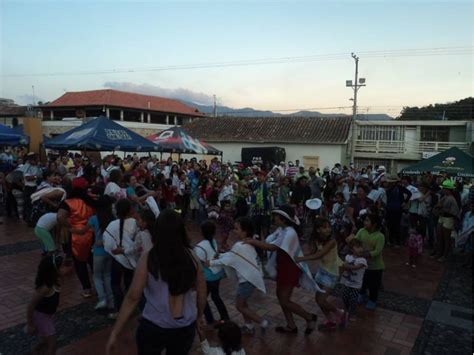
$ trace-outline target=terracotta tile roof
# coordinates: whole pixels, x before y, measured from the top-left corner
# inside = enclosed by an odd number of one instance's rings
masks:
[[[108,89],[103,90],[97,90],[77,92],[68,92],[47,105],[45,107],[70,107],[93,106],[104,106],[128,108],[138,109],[162,112],[166,112],[196,116],[205,116],[196,109],[186,105],[179,101],[155,96],[145,95]]]
[[[334,118],[314,117],[266,117],[262,118],[238,117],[220,117],[216,118],[208,117],[195,119],[191,122],[184,125],[183,127],[188,134],[197,138],[210,142],[288,143],[319,144],[342,144],[347,141],[351,124],[351,117],[338,117]]]

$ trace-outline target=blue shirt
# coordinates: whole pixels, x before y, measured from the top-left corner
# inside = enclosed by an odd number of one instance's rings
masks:
[[[93,246],[93,255],[96,256],[104,256],[108,255],[104,248],[104,246],[97,246],[96,243],[99,242],[103,242],[103,238],[102,233],[100,230],[99,222],[97,216],[95,215],[91,217],[90,217],[88,221],[88,223],[93,229],[95,236],[95,242]]]

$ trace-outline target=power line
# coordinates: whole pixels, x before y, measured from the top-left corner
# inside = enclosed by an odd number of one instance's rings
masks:
[[[349,53],[343,52],[344,53],[322,54],[300,56],[253,59],[234,61],[191,64],[162,66],[158,67],[148,67],[122,68],[94,70],[63,72],[58,72],[5,74],[0,76],[4,78],[11,77],[31,77],[54,76],[90,75],[103,74],[110,74],[131,73],[182,70],[187,70],[217,68],[280,64],[286,64],[320,61],[346,60]],[[387,50],[359,51],[358,53],[365,58],[412,57],[417,56],[464,55],[473,54],[474,50],[474,46],[459,46],[455,47],[442,47],[426,48],[404,49]]]

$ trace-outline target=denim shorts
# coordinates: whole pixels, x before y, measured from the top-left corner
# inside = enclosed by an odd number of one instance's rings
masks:
[[[248,300],[251,296],[256,287],[251,283],[249,282],[238,283],[237,296],[243,299],[244,300]]]
[[[319,267],[314,277],[314,279],[318,285],[323,286],[329,288],[334,288],[337,282],[337,276],[330,273],[324,269],[320,267]]]

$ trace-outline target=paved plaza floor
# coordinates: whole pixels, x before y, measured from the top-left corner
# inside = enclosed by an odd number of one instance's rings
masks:
[[[385,248],[384,255],[386,266],[379,306],[376,311],[368,311],[360,306],[358,310],[358,321],[350,323],[346,329],[328,333],[315,332],[306,338],[303,334],[304,322],[298,319],[298,325],[301,330],[298,335],[279,335],[272,328],[266,335],[244,336],[243,344],[248,354],[444,354],[472,354],[473,315],[472,310],[472,266],[465,255],[453,255],[447,264],[441,264],[424,255],[417,269],[405,267],[406,253],[404,248]],[[27,353],[35,339],[23,333],[26,315],[26,307],[32,295],[36,268],[40,258],[39,244],[36,240],[32,229],[19,220],[5,219],[0,229],[0,355]],[[95,299],[85,300],[80,295],[81,288],[74,272],[66,276],[63,283],[57,321],[59,354],[103,354],[112,323],[105,315],[94,312]],[[256,293],[252,299],[252,307],[262,316],[270,320],[273,326],[284,324],[282,312],[276,299],[274,281],[267,280],[267,295]],[[137,322],[135,318],[130,320],[118,347],[120,354],[136,354],[134,338]],[[235,288],[231,280],[225,279],[222,283],[221,292],[232,319],[238,322],[243,322],[234,306]],[[293,298],[308,310],[323,317],[314,300],[314,295],[303,290],[297,290]],[[216,332],[210,329],[207,333],[211,343],[216,340]],[[188,228],[191,236],[196,237],[196,226],[190,223]],[[197,338],[193,347],[193,353],[200,353]]]

